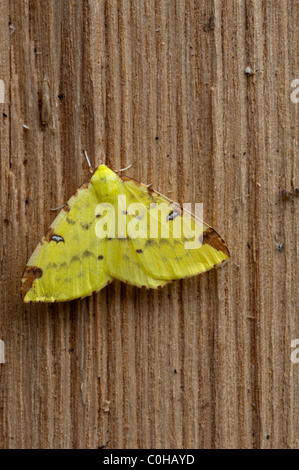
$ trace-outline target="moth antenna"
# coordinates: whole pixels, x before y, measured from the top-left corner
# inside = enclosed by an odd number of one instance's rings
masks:
[[[133,162],[129,165],[126,167],[122,169],[116,170],[115,172],[117,173],[122,172],[129,169],[133,166],[134,163],[135,165],[135,161]]]
[[[88,156],[87,153],[87,152],[84,148],[83,153],[84,151],[84,155],[88,164],[90,172],[93,173],[94,173],[94,171]]]
[[[67,203],[64,203],[64,204],[58,207],[54,208],[50,208],[49,210],[54,211],[59,210],[66,206]]]

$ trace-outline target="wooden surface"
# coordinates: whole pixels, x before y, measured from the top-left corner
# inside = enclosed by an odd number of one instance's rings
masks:
[[[298,106],[290,101],[292,79],[299,78],[298,61],[299,4],[297,0],[139,0],[1,1],[0,5],[0,77],[5,83],[5,104],[0,104],[1,200],[0,240],[1,284],[0,338],[5,344],[5,364],[0,364],[0,446],[7,448],[95,448],[104,445],[108,448],[192,448],[249,448],[298,447],[299,423],[299,364],[291,364],[291,341],[298,337],[298,232],[299,198],[281,199],[281,188],[292,190],[298,186]],[[89,298],[60,305],[21,305],[19,287],[25,263],[57,213],[49,210],[66,202],[80,184],[90,177],[82,150],[86,149],[93,166],[104,162],[116,170],[135,162],[128,174],[181,202],[203,202],[205,218],[226,239],[233,258],[222,269],[170,285],[159,291],[144,291],[116,282]],[[43,79],[49,83],[49,94],[41,94]],[[47,124],[41,126],[41,105],[46,113]],[[254,74],[243,72],[248,65]]]

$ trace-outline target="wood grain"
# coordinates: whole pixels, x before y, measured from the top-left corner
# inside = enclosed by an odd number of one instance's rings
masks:
[[[299,198],[281,199],[281,188],[292,190],[298,186],[298,106],[290,101],[292,79],[299,78],[298,61],[299,0],[109,0],[13,1],[3,0],[0,5],[0,78],[5,82],[5,103],[0,105],[0,216],[1,305],[0,338],[5,344],[5,364],[0,364],[0,446],[6,448],[137,448],[298,448],[299,416],[299,364],[291,363],[291,341],[298,337],[298,232]],[[180,202],[204,202],[205,220],[219,231],[228,244],[233,258],[224,268],[187,280],[176,282],[158,292],[141,290],[117,282],[85,300],[50,306],[22,305],[19,291],[21,275],[31,253],[57,214],[49,209],[62,205],[90,175],[82,150],[86,150],[94,167],[103,162],[116,169],[135,162],[128,174]],[[45,79],[49,85],[47,122],[41,123],[42,85]],[[245,67],[251,67],[253,74],[245,74]]]

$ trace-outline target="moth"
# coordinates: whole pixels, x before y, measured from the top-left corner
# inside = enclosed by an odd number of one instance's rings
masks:
[[[103,288],[115,279],[140,287],[157,288],[174,280],[196,275],[209,270],[227,261],[230,255],[227,245],[214,229],[161,194],[129,177],[118,174],[104,165],[100,165],[94,173],[89,182],[82,184],[60,212],[30,258],[24,272],[21,282],[21,294],[24,302],[61,302],[85,297]]]

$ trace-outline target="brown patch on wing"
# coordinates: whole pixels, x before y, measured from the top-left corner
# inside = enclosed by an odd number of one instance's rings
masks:
[[[53,228],[50,228],[47,233],[43,239],[43,241],[45,241],[49,243],[50,243],[51,239],[54,234],[54,232]]]
[[[68,203],[67,202],[63,209],[64,211],[69,212],[70,211],[70,207]]]
[[[23,301],[27,293],[32,287],[33,283],[36,279],[41,278],[43,273],[42,269],[36,266],[26,266],[23,275],[21,283],[21,293],[22,299]]]
[[[87,189],[89,185],[89,181],[86,181],[88,182],[85,182],[81,185],[79,186],[78,190],[80,190]]]
[[[80,185],[76,191],[75,196],[78,196],[78,193],[83,190],[88,188],[90,182],[88,181],[89,182],[84,182],[81,186]]]
[[[215,230],[210,227],[211,228],[209,228],[203,232],[203,242],[204,244],[208,244],[218,251],[222,251],[224,253],[230,258],[230,254],[226,244],[225,243],[223,239],[219,236]]]
[[[137,185],[142,186],[142,183],[141,183],[133,178],[123,175],[121,175],[120,178],[123,182],[127,182],[131,181]]]
[[[148,187],[147,188],[148,196],[151,201],[156,202],[156,199],[152,196],[155,194],[156,194],[154,190],[152,188]]]

